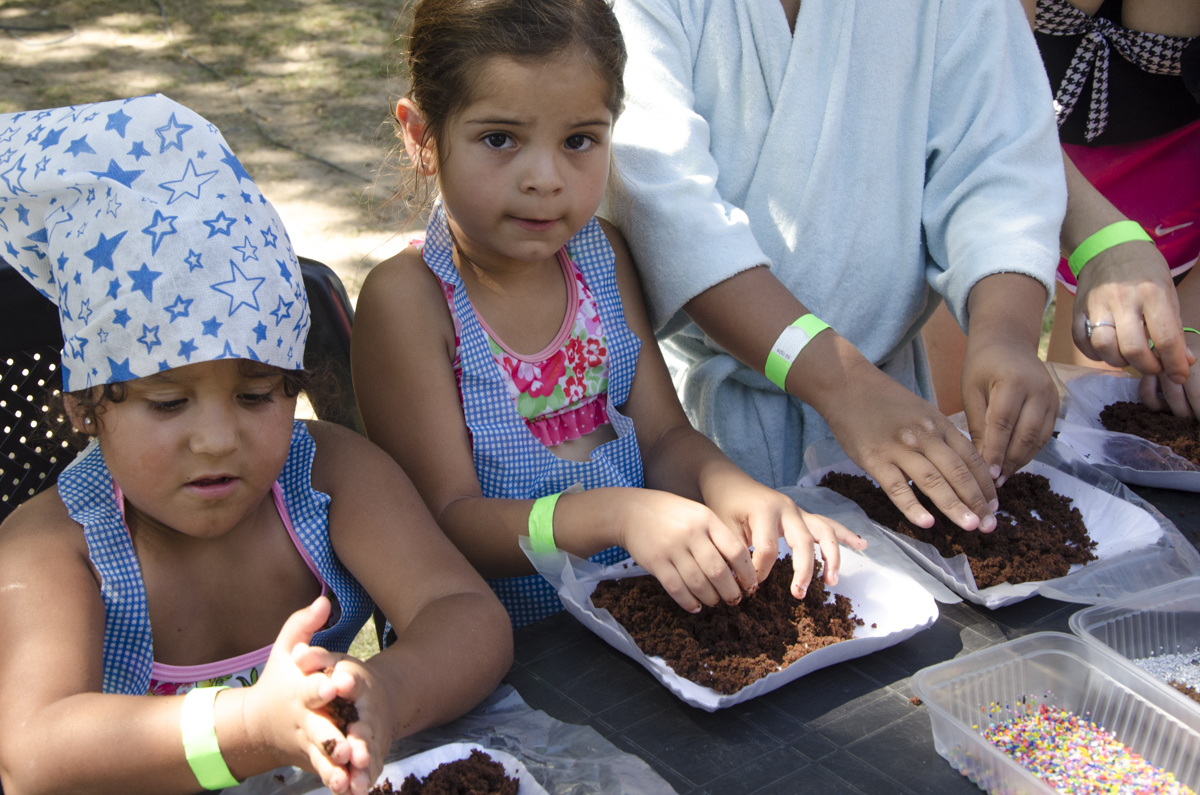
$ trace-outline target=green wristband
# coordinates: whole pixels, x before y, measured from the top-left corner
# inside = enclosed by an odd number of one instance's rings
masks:
[[[1102,228],[1084,240],[1069,257],[1068,266],[1077,279],[1079,274],[1091,259],[1102,252],[1119,244],[1132,241],[1145,241],[1153,244],[1153,240],[1136,221],[1127,220],[1114,223]]]
[[[785,383],[787,375],[796,358],[810,340],[823,330],[830,328],[828,324],[818,318],[814,314],[808,313],[798,318],[781,333],[769,352],[764,370],[766,377],[782,390],[786,391]]]
[[[528,520],[528,528],[531,547],[533,552],[539,554],[553,553],[558,551],[554,541],[553,526],[553,517],[556,504],[562,492],[538,498],[532,506]]]
[[[1186,331],[1192,331],[1193,334],[1200,334],[1200,331],[1194,329],[1190,329],[1184,325],[1183,330]],[[1154,340],[1146,340],[1146,345],[1150,346],[1152,352],[1154,348]]]
[[[221,754],[216,736],[214,717],[215,699],[218,692],[229,688],[225,686],[194,688],[185,696],[180,718],[183,744],[187,761],[201,787],[207,790],[216,790],[236,786],[240,783],[230,772]]]

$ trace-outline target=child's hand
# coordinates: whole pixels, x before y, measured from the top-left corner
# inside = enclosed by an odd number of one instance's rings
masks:
[[[707,479],[703,491],[705,501],[723,521],[741,535],[745,543],[753,545],[753,562],[758,582],[763,582],[777,559],[779,536],[784,537],[792,551],[793,574],[791,593],[797,599],[803,598],[811,581],[814,565],[813,543],[820,545],[824,562],[823,578],[827,585],[836,585],[840,566],[840,542],[859,550],[866,549],[867,542],[834,520],[804,511],[789,497],[758,482],[732,466],[718,476]]]
[[[999,487],[1012,474],[1030,461],[1051,437],[1058,410],[1058,396],[1053,380],[1043,362],[1020,345],[1000,334],[982,339],[970,338],[962,376],[963,403],[971,436]]]
[[[345,730],[344,739],[338,739],[327,756],[344,767],[349,777],[347,787],[339,790],[330,785],[332,791],[366,795],[380,774],[391,739],[392,716],[389,701],[380,691],[380,683],[368,667],[354,657],[331,653],[323,649],[300,643],[293,647],[292,658],[299,669],[314,676],[325,678],[321,693],[330,697],[323,702],[323,707],[337,697],[353,702],[358,717]],[[329,720],[323,711],[320,716]]]
[[[276,749],[282,763],[296,765],[317,774],[333,792],[344,793],[349,791],[350,778],[345,766],[350,759],[350,750],[341,735],[320,710],[338,694],[337,684],[321,672],[336,661],[336,656],[322,649],[307,646],[314,633],[324,626],[331,608],[328,598],[319,597],[308,607],[292,614],[281,629],[260,679],[251,688],[246,688],[244,710],[248,733],[261,738],[264,746]],[[332,759],[325,754],[322,747],[328,740],[339,744]],[[305,650],[299,655],[292,655],[295,648]],[[298,657],[304,664],[303,669],[296,661]]]
[[[751,592],[758,586],[749,548],[711,509],[702,504],[667,492],[649,489],[629,489],[617,508],[618,543],[626,549],[636,561],[660,582],[671,597],[682,607],[692,613],[698,613],[703,605],[714,606],[722,601],[733,605],[740,601],[743,591]]]

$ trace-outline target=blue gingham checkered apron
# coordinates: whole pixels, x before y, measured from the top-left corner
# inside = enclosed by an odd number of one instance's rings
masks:
[[[442,281],[454,286],[454,310],[461,324],[462,395],[465,419],[472,436],[474,464],[484,497],[518,499],[537,498],[565,490],[578,482],[585,488],[644,486],[640,453],[631,419],[618,411],[628,398],[641,342],[625,323],[616,277],[614,254],[602,229],[594,218],[567,243],[567,251],[594,293],[605,330],[609,359],[607,414],[618,438],[598,447],[587,462],[568,461],[554,456],[529,430],[509,394],[501,371],[493,358],[485,332],[472,307],[452,257],[452,243],[442,202],[434,206],[423,250],[424,261]],[[515,627],[529,624],[563,609],[554,589],[538,575],[518,578],[493,579],[488,581],[508,611]],[[590,558],[606,565],[629,557],[621,547],[613,547]]]
[[[104,642],[103,693],[142,695],[148,692],[153,661],[152,632],[145,589],[134,547],[115,497],[112,480],[98,442],[94,441],[61,473],[57,488],[71,518],[83,526],[91,560],[99,573],[106,615]],[[336,625],[316,633],[311,644],[339,652],[346,652],[359,629],[372,614],[374,605],[364,589],[337,560],[328,537],[327,510],[330,497],[311,488],[311,466],[316,446],[303,423],[295,420],[289,454],[278,480],[297,537],[336,597],[341,613]]]

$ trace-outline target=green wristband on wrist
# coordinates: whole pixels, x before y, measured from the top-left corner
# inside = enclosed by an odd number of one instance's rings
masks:
[[[530,511],[528,522],[528,528],[531,547],[533,552],[539,554],[553,553],[558,551],[554,541],[553,528],[553,517],[556,504],[562,493],[561,492],[536,499]]]
[[[221,754],[216,736],[214,715],[216,694],[229,687],[223,686],[213,687],[196,687],[185,696],[180,719],[183,744],[187,761],[201,787],[207,790],[216,790],[236,786],[240,783],[230,772]]]
[[[1135,221],[1126,220],[1114,223],[1104,227],[1085,239],[1068,258],[1068,266],[1077,279],[1079,274],[1092,258],[1108,249],[1125,242],[1136,241],[1154,242],[1147,232]]]
[[[813,337],[830,326],[812,313],[808,313],[798,318],[781,333],[769,352],[764,370],[766,377],[782,390],[786,391],[785,382],[789,371],[796,358]]]

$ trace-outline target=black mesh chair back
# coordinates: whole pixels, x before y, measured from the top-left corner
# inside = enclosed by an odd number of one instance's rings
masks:
[[[54,438],[47,414],[50,396],[61,389],[60,356],[62,341],[57,311],[53,304],[42,296],[15,270],[0,259],[0,522],[23,500],[55,482],[59,473],[74,457],[79,448]]]
[[[314,406],[315,412],[320,419],[342,425],[365,436],[365,432],[354,395],[350,366],[350,343],[353,318],[353,308],[343,285],[336,273],[323,263],[300,256],[301,269],[306,290],[312,319],[305,350],[305,367],[311,369],[325,367],[330,370],[336,391],[327,404]]]
[[[63,342],[56,308],[6,262],[0,258],[0,522],[23,501],[55,483],[59,474],[83,446],[62,441],[52,433],[53,418],[46,417],[51,397],[61,390],[60,355]],[[329,369],[338,391],[330,402],[313,406],[319,419],[341,424],[362,433],[362,424],[355,402],[350,372],[350,332],[354,311],[341,281],[331,269],[316,260],[301,258],[301,271],[310,302],[311,324],[305,355],[305,367],[320,365]]]

